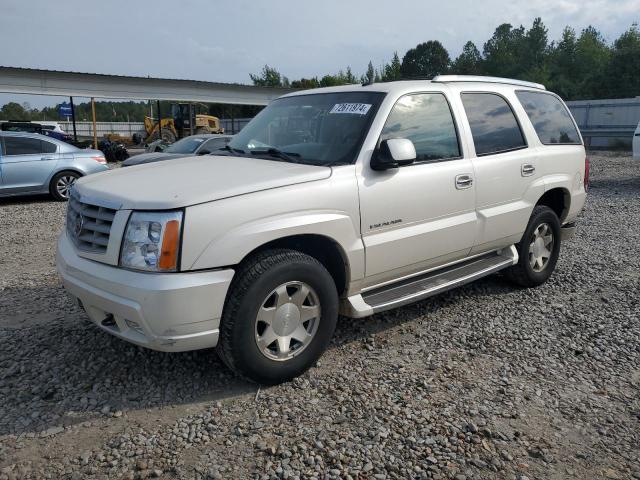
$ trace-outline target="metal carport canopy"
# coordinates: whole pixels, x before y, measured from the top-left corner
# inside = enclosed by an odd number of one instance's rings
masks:
[[[189,80],[167,79],[84,73],[9,67],[0,66],[0,92],[6,93],[105,98],[140,100],[161,100],[245,105],[266,105],[275,98],[292,91],[292,89],[277,87],[259,87],[246,85]]]

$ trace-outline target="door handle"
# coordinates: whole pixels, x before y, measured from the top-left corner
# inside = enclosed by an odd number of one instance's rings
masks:
[[[467,174],[460,174],[455,177],[455,181],[456,189],[460,190],[470,188],[473,184],[473,179],[471,175]]]
[[[522,176],[529,176],[534,174],[535,172],[535,168],[533,165],[529,164],[523,164],[521,168],[521,172]]]
[[[52,156],[43,156],[42,155],[41,160],[53,160],[56,158]]]

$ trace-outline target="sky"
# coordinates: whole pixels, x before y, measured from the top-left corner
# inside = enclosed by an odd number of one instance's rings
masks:
[[[535,17],[540,16],[549,30],[549,39],[558,39],[566,24],[579,31],[592,23],[611,41],[640,19],[640,0],[407,0],[323,0],[316,2],[300,0],[154,0],[150,2],[114,0],[2,0],[0,19],[0,65],[70,71],[244,83],[250,83],[249,73],[257,73],[267,63],[291,79],[319,76],[350,66],[356,75],[364,72],[370,59],[376,67],[389,61],[396,50],[401,58],[405,51],[427,40],[440,40],[454,58],[467,40],[473,40],[480,49],[500,23],[530,26]],[[11,99],[37,106],[56,103],[61,100],[22,96],[13,98],[0,93],[0,105]]]

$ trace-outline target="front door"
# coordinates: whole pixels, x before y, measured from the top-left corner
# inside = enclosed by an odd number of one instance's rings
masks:
[[[391,138],[409,138],[414,144],[418,158],[413,164],[386,171],[375,171],[365,164],[359,179],[359,189],[361,208],[361,226],[366,255],[366,287],[414,273],[466,257],[473,244],[476,227],[475,198],[475,185],[471,161],[463,156],[452,112],[444,93],[430,92],[406,95],[400,98],[391,111],[383,129],[379,141]]]
[[[58,160],[57,145],[47,140],[29,136],[17,135],[4,135],[4,152],[0,159],[2,163],[3,193],[16,193],[33,191],[43,189]]]

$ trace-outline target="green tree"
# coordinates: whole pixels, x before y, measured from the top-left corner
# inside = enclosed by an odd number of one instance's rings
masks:
[[[381,81],[386,82],[400,80],[402,75],[401,72],[401,62],[397,51],[395,51],[391,63],[384,65],[381,71]]]
[[[509,24],[504,23],[497,27],[492,37],[483,46],[484,68],[486,74],[493,76],[500,76],[514,78],[518,78],[522,70],[521,58],[521,53],[525,50],[523,47],[525,32],[524,27],[520,27],[515,29]]]
[[[250,74],[250,78],[255,86],[280,87],[289,87],[289,82],[287,78],[279,73],[276,69],[269,66],[270,65],[265,65],[262,70],[260,74]]]
[[[431,78],[439,74],[446,73],[449,67],[450,59],[448,52],[440,42],[436,40],[432,40],[418,45],[414,48],[409,50],[403,58],[401,66],[401,73],[404,78],[418,77]]]
[[[23,106],[16,102],[10,102],[5,104],[0,111],[3,120],[21,120],[23,121],[30,120],[30,112],[26,111]]]
[[[311,89],[320,87],[320,83],[316,76],[308,79],[307,78],[303,78],[296,80],[291,81],[290,85],[292,88],[305,89]]]
[[[614,43],[607,75],[611,84],[611,96],[620,98],[629,97],[640,95],[640,32],[638,29],[638,25],[634,23],[630,29],[622,34]]]
[[[377,74],[373,66],[372,61],[369,61],[366,74],[363,76],[362,81],[363,84],[371,84],[375,81]]]
[[[519,54],[520,64],[519,78],[540,83],[548,83],[549,79],[548,60],[550,49],[548,41],[548,31],[539,17],[534,20],[531,28],[525,33]]]
[[[483,60],[481,55],[477,47],[472,41],[468,41],[464,46],[461,54],[453,61],[451,68],[451,72],[455,74],[468,75],[481,75],[483,68],[482,64]]]
[[[610,88],[609,79],[607,75],[607,69],[611,55],[611,50],[601,34],[594,26],[590,26],[582,31],[576,42],[576,61],[574,73],[574,77],[577,83],[577,99],[601,98],[605,98],[610,95]]]
[[[564,28],[560,42],[551,45],[548,60],[548,64],[550,80],[547,85],[549,89],[557,93],[562,97],[566,99],[577,97],[577,84],[575,76],[576,64],[577,39],[575,31],[569,27]]]

